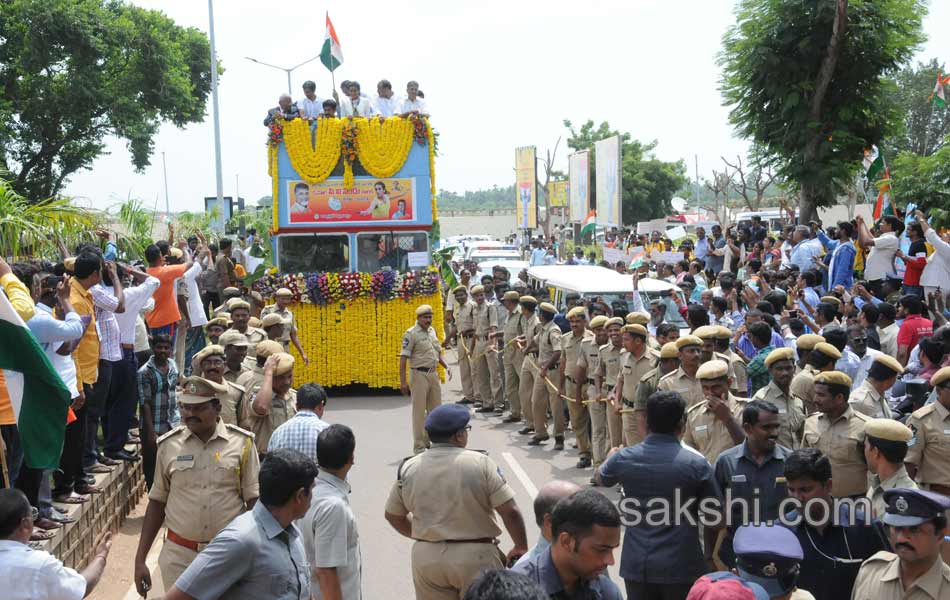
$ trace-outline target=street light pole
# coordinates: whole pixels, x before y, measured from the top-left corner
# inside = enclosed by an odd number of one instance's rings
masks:
[[[321,55],[317,55],[305,61],[291,67],[283,67],[264,62],[254,58],[246,56],[245,59],[261,65],[283,71],[285,72],[287,76],[288,94],[292,96],[293,93],[292,88],[291,73],[298,68],[307,64],[317,59]]]
[[[221,232],[223,232],[224,206],[221,150],[218,97],[218,81],[213,12],[213,0],[208,0],[209,18],[209,30],[211,61],[211,77],[213,122],[216,172],[216,191],[217,197],[216,204],[221,220]]]

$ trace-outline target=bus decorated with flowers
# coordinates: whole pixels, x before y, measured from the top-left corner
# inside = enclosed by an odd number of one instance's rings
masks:
[[[296,301],[293,309],[300,339],[311,362],[296,361],[296,381],[315,381],[329,387],[360,383],[376,388],[399,388],[398,356],[403,332],[415,322],[415,309],[421,304],[433,305],[436,331],[443,336],[442,305],[439,276],[432,264],[431,239],[433,224],[437,218],[435,176],[435,137],[427,117],[412,115],[406,118],[333,118],[277,120],[269,127],[267,147],[268,171],[272,179],[273,217],[271,242],[275,268],[253,285],[269,302],[278,288],[290,288]]]

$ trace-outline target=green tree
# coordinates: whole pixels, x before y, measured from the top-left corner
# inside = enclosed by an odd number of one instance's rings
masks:
[[[890,157],[906,151],[922,156],[929,156],[943,146],[945,137],[950,134],[950,109],[936,109],[929,97],[932,92],[937,75],[946,73],[944,64],[933,58],[928,63],[919,63],[902,68],[894,78],[896,85],[888,91],[887,99],[902,115],[898,130],[884,141],[882,148]]]
[[[894,84],[887,78],[908,61],[924,38],[920,23],[927,10],[924,0],[740,0],[736,10],[736,23],[725,33],[720,63],[723,69],[721,91],[726,105],[731,107],[730,120],[742,136],[760,145],[779,175],[801,191],[800,215],[804,223],[817,217],[817,207],[831,205],[856,172],[865,149],[879,142],[894,130],[900,118],[896,107],[886,100]]]
[[[597,127],[591,119],[576,129],[570,120],[565,119],[564,124],[570,132],[567,142],[569,148],[575,151],[591,150],[591,165],[594,165],[594,142],[616,135],[620,135],[622,159],[622,185],[621,198],[623,223],[628,224],[661,217],[672,213],[671,198],[687,184],[686,167],[683,161],[669,162],[657,160],[652,154],[658,144],[656,140],[646,143],[633,139],[629,133],[621,133],[612,129],[606,120]],[[595,175],[593,167],[590,174],[589,190],[596,207]]]
[[[5,0],[0,7],[0,167],[12,174],[12,187],[28,198],[38,199],[56,197],[71,174],[88,167],[103,153],[107,135],[125,139],[136,170],[145,168],[153,151],[153,138],[163,121],[181,127],[204,119],[206,99],[210,91],[210,50],[206,35],[197,29],[180,27],[159,11],[136,7],[117,0]]]
[[[933,220],[933,225],[937,227],[950,227],[950,138],[945,138],[941,147],[929,156],[921,156],[909,151],[902,152],[894,161],[894,172],[900,172],[900,178],[892,177],[896,185],[892,189],[898,202],[902,205],[913,202],[923,209]]]
[[[514,184],[502,187],[495,185],[491,188],[471,191],[466,191],[461,194],[445,190],[440,190],[437,196],[438,207],[439,211],[448,211],[510,209],[514,208],[514,201],[515,195]]]

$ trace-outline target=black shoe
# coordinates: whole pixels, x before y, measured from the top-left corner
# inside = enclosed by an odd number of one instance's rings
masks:
[[[564,449],[564,437],[562,436],[555,436],[555,444],[554,448],[556,451],[560,451]]]
[[[481,407],[476,409],[475,412],[478,413],[492,413],[496,412],[494,407],[489,407],[483,406]]]
[[[549,436],[542,437],[533,437],[528,443],[529,446],[536,446],[540,445],[549,439]]]
[[[581,456],[576,464],[576,468],[580,469],[584,469],[589,468],[593,465],[590,457],[585,456]]]
[[[467,404],[472,404],[475,402],[471,399],[469,398],[461,398],[463,399],[457,401],[456,403],[458,404],[469,405]]]
[[[502,420],[502,423],[517,423],[521,421],[521,417],[508,416]]]
[[[120,462],[103,454],[98,454],[98,461],[102,464],[108,466],[116,466],[120,464]]]
[[[140,456],[134,453],[130,453],[125,450],[121,450],[116,452],[109,455],[109,458],[119,461],[136,462],[140,460]]]
[[[527,426],[518,431],[518,433],[522,435],[526,435],[534,433],[534,428],[529,426]]]

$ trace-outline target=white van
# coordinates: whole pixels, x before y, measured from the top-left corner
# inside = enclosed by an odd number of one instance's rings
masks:
[[[572,265],[548,265],[528,268],[529,286],[536,287],[547,287],[551,294],[552,304],[562,313],[566,307],[566,294],[577,293],[583,298],[599,298],[611,307],[617,301],[625,303],[628,313],[634,309],[632,282],[631,274],[621,274],[613,270],[598,266]],[[689,329],[672,298],[674,294],[685,304],[685,296],[679,287],[662,280],[647,278],[638,281],[638,291],[645,309],[655,299],[661,300],[667,307],[666,321],[677,326],[681,331]]]
[[[751,220],[753,216],[761,217],[762,222],[766,227],[769,232],[779,232],[787,225],[794,224],[789,222],[787,212],[779,209],[738,213],[733,220],[738,227],[751,227]],[[795,214],[797,219],[799,214],[796,208]]]

